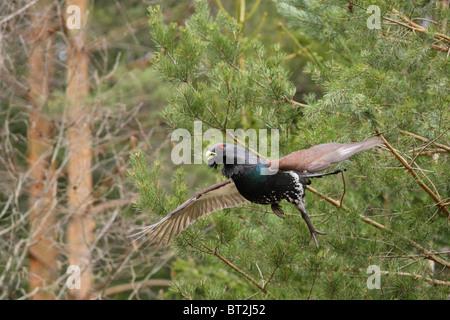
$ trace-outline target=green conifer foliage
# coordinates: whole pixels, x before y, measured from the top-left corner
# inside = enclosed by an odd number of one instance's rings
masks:
[[[320,252],[307,242],[308,230],[295,208],[283,203],[287,218],[281,221],[268,207],[250,204],[217,212],[196,222],[175,239],[171,245],[179,255],[174,266],[173,294],[187,298],[322,299],[445,299],[449,288],[449,221],[450,169],[448,158],[450,135],[450,107],[448,57],[450,43],[447,24],[448,10],[438,1],[375,1],[380,10],[381,29],[369,29],[367,9],[374,1],[326,1],[287,0],[276,1],[278,10],[289,19],[288,28],[298,29],[312,41],[321,43],[329,50],[329,60],[308,64],[306,72],[323,88],[324,96],[306,95],[305,104],[293,101],[296,90],[285,62],[285,54],[278,44],[267,50],[258,40],[245,37],[237,22],[220,11],[213,17],[204,1],[196,1],[196,11],[182,26],[163,22],[161,7],[149,7],[150,34],[158,49],[152,60],[154,66],[173,88],[173,95],[163,115],[172,128],[185,128],[193,133],[193,121],[200,120],[206,128],[226,129],[244,127],[280,129],[281,150],[283,154],[321,143],[359,141],[379,133],[384,137],[387,146],[359,154],[339,165],[349,170],[344,174],[315,180],[307,195],[307,209],[316,227],[329,235],[320,238]],[[131,155],[131,176],[141,192],[136,207],[150,213],[148,224],[159,219],[194,192],[186,187],[181,169],[174,175],[173,190],[165,190],[157,183],[160,165],[148,167],[140,153]],[[370,287],[372,272],[369,266],[379,267],[380,288]],[[422,21],[432,21],[426,28]]]

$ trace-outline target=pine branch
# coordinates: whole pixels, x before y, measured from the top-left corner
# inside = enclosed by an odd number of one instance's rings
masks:
[[[408,242],[425,255],[425,258],[429,259],[449,269],[450,269],[450,262],[444,260],[437,256],[434,252],[427,249],[423,247],[419,244],[412,240],[394,232],[394,231],[375,221],[371,219],[360,214],[359,216],[362,221],[380,230],[384,231],[393,235],[398,236]],[[341,209],[350,214],[350,210],[345,206],[341,206],[340,202],[329,197],[319,192],[313,188],[307,185],[307,189],[321,198],[330,203],[336,207]]]
[[[450,282],[431,278],[416,274],[407,273],[403,272],[394,272],[384,271],[380,271],[381,274],[396,276],[409,277],[410,277],[417,280],[418,279],[422,279],[427,282],[437,286],[450,286]]]
[[[221,1],[222,0],[216,0],[216,4],[218,7],[225,15],[228,19],[233,19],[226,9],[224,7]]]
[[[409,277],[412,278],[416,280],[421,279],[436,286],[450,286],[450,282],[436,279],[424,276],[417,274],[408,273],[404,272],[397,272],[383,271],[379,271],[380,274],[391,276]],[[364,272],[364,270],[360,269],[357,270],[360,272]]]
[[[276,298],[271,292],[267,290],[266,285],[267,287],[267,283],[263,286],[261,286],[258,282],[245,272],[239,268],[230,261],[225,257],[221,255],[218,251],[218,247],[214,248],[214,250],[210,248],[203,243],[199,244],[205,249],[201,249],[196,247],[190,242],[185,239],[186,243],[191,247],[203,253],[213,255],[220,259],[225,264],[230,267],[241,275],[252,283],[257,287],[263,292],[270,296],[271,296],[272,299],[276,300]]]
[[[310,52],[307,47],[303,46],[291,32],[285,26],[282,22],[278,22],[280,23],[278,24],[294,43],[297,46],[298,50],[296,54],[300,55],[303,53],[313,62],[319,66],[322,66],[322,64],[313,53]]]
[[[427,28],[424,27],[415,23],[408,18],[408,17],[403,14],[399,12],[395,9],[392,9],[392,12],[399,17],[408,24],[409,28],[414,28],[415,31],[424,32],[428,32]],[[444,34],[440,33],[437,33],[434,35],[436,39],[441,40],[443,39],[447,41],[450,41],[450,37]]]
[[[107,288],[106,288],[102,294],[102,297],[110,296],[116,294],[129,291],[134,290],[137,288],[148,287],[164,287],[169,286],[172,282],[171,280],[163,279],[151,279],[149,280],[140,281],[138,282],[121,284]]]
[[[398,131],[401,133],[410,136],[416,139],[424,142],[428,144],[429,140],[416,134],[407,131],[401,130]],[[435,146],[439,148],[444,149],[449,152],[450,152],[450,146],[445,145],[432,141],[431,143]]]
[[[395,9],[391,9],[393,13],[404,21],[403,22],[383,16],[383,19],[395,24],[406,28],[414,32],[418,32],[425,33],[429,32],[427,28],[421,26],[415,23],[403,14],[399,12]],[[446,52],[450,50],[450,37],[442,33],[436,33],[432,36],[438,41],[444,41],[448,44],[445,46],[440,46],[432,43],[432,48],[435,50],[442,51]]]
[[[113,43],[117,42],[119,38],[123,38],[130,34],[130,29],[138,29],[144,26],[148,25],[148,19],[149,18],[145,17],[138,20],[126,25],[126,26],[119,29],[115,29],[103,37],[95,39],[96,40],[88,44],[86,49],[90,52],[94,52],[95,51],[100,50],[108,43]],[[148,58],[145,59],[148,61]]]
[[[301,103],[293,100],[294,99],[286,99],[286,102],[289,102],[295,105],[302,107],[308,107],[308,105],[306,104]]]
[[[96,215],[98,213],[114,208],[123,206],[127,206],[131,204],[138,199],[136,198],[133,198],[129,199],[115,199],[100,203],[95,205],[90,209],[91,213],[92,214]]]
[[[261,286],[258,282],[236,266],[219,253],[216,249],[210,252],[222,261],[227,265],[233,269],[244,277],[256,286],[263,292],[269,295],[272,299],[276,300],[276,298],[271,292],[267,290],[266,285],[267,287],[267,283],[263,286]]]
[[[422,150],[418,152],[416,151],[418,150],[410,150],[409,152],[413,153],[417,152],[416,157],[418,156],[435,155],[433,154],[444,153],[449,153],[449,151],[442,149],[434,149],[432,150]]]
[[[7,16],[1,20],[0,21],[0,25],[12,19],[16,16],[19,15],[37,3],[40,0],[33,0],[20,9],[13,13]]]
[[[415,180],[426,193],[435,201],[441,212],[449,218],[450,217],[449,213],[439,196],[432,192],[430,188],[423,182],[414,170],[402,156],[394,149],[379,131],[380,130],[376,129],[377,135],[378,133],[386,146],[391,152],[402,164],[409,173],[413,176]]]

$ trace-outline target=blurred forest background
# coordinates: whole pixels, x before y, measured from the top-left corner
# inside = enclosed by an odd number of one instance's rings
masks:
[[[21,0],[0,2],[0,299],[448,299],[450,284],[450,239],[449,232],[450,172],[449,12],[447,0],[394,1],[332,0],[212,0],[208,1],[92,0]],[[348,168],[346,174],[314,180],[307,196],[307,208],[315,226],[329,234],[320,238],[321,250],[307,243],[308,232],[300,216],[287,205],[283,207],[288,216],[284,221],[272,214],[270,208],[250,204],[218,212],[192,225],[170,245],[157,248],[128,237],[139,226],[154,223],[198,190],[220,180],[220,173],[202,165],[173,165],[170,156],[174,143],[170,132],[181,127],[193,132],[193,120],[203,121],[203,129],[280,129],[280,155],[321,143],[359,141],[381,133],[386,146],[360,154],[338,166]],[[368,28],[378,21],[367,8],[374,4],[380,9],[379,28]],[[81,267],[80,288],[74,286],[72,265]],[[380,288],[370,288],[372,271],[379,270]],[[79,9],[81,28],[69,28],[76,23],[74,5]]]

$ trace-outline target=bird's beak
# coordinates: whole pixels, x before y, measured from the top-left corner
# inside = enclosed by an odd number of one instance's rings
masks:
[[[212,152],[209,150],[208,150],[205,155],[205,156],[207,160],[208,161],[214,158],[216,154],[217,153]]]

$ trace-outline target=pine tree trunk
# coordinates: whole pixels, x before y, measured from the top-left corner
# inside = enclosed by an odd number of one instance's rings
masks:
[[[29,99],[32,106],[29,116],[28,139],[28,159],[30,174],[29,197],[29,204],[31,209],[30,216],[31,245],[29,250],[30,258],[29,266],[30,270],[29,286],[30,292],[48,285],[53,281],[53,272],[57,256],[57,248],[55,244],[55,220],[56,182],[54,178],[55,168],[50,162],[53,149],[52,126],[44,111],[49,95],[49,79],[52,73],[51,63],[53,42],[51,34],[51,20],[53,7],[49,5],[49,1],[44,1],[35,5],[32,12],[31,47],[31,52],[28,60],[29,74]],[[41,289],[34,294],[32,299],[53,299],[54,297],[51,291],[45,289]]]
[[[68,118],[68,147],[69,151],[68,170],[69,189],[68,194],[68,205],[71,216],[68,227],[67,236],[69,263],[80,267],[81,273],[80,281],[81,289],[70,289],[70,299],[86,299],[90,297],[93,281],[93,273],[91,263],[90,247],[93,241],[94,222],[90,212],[92,188],[92,164],[91,135],[89,110],[86,104],[86,99],[89,92],[89,79],[88,70],[89,58],[85,46],[87,11],[88,0],[71,0],[66,2],[67,7],[75,5],[80,8],[81,29],[68,30],[69,40],[67,60],[68,72],[67,76]]]

